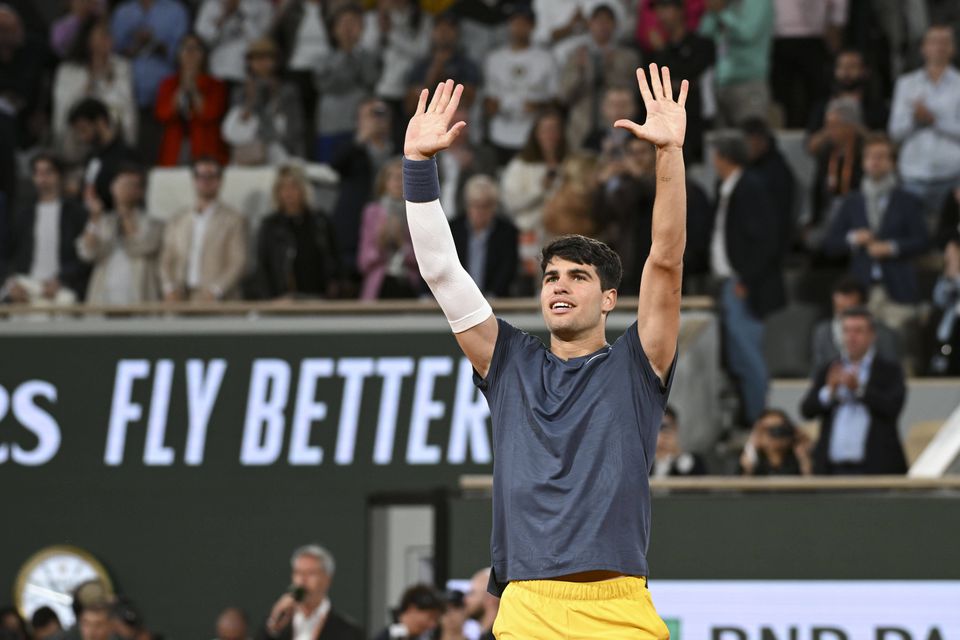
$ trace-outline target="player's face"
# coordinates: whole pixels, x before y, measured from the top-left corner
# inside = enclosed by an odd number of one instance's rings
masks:
[[[565,340],[573,339],[602,325],[605,313],[612,310],[616,301],[616,290],[612,289],[603,292],[596,268],[591,265],[580,264],[556,257],[547,264],[542,282],[541,297],[541,308],[546,324],[552,335]]]

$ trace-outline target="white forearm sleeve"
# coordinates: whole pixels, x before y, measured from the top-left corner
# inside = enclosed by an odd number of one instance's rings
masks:
[[[439,201],[439,185],[435,160],[413,161],[404,159],[404,185],[408,225],[420,273],[430,288],[444,313],[454,333],[461,333],[481,323],[493,314],[492,309],[479,288],[459,261],[450,227]]]

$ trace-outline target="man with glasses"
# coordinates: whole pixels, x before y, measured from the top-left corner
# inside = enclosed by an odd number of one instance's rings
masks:
[[[166,230],[160,264],[161,281],[165,302],[195,301],[206,302],[239,298],[239,283],[245,269],[247,240],[245,219],[239,213],[218,200],[222,179],[222,166],[214,159],[208,157],[195,160],[192,170],[196,199],[195,205],[175,215]]]

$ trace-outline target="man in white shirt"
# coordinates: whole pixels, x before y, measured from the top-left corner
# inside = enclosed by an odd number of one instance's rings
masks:
[[[18,303],[43,304],[70,304],[83,297],[89,275],[89,267],[78,258],[74,244],[82,233],[87,221],[87,214],[79,204],[64,199],[61,194],[63,170],[60,160],[51,154],[41,152],[32,159],[31,167],[36,199],[14,217],[11,225],[9,255],[9,273],[0,273],[0,300]]]
[[[497,150],[499,163],[502,167],[524,146],[538,110],[555,98],[558,90],[559,72],[552,55],[544,49],[531,46],[531,37],[535,22],[533,11],[526,5],[511,5],[508,26],[508,44],[492,52],[487,60],[484,76],[486,81],[486,97],[484,103],[486,114],[490,118],[489,129],[490,140]]]
[[[273,607],[260,635],[260,639],[293,640],[363,640],[363,631],[350,620],[333,610],[328,594],[335,571],[335,560],[328,550],[318,545],[312,544],[296,548],[291,559],[291,588],[279,598]]]
[[[960,182],[960,72],[950,64],[955,51],[955,34],[952,27],[936,25],[927,30],[922,47],[924,67],[900,77],[895,85],[892,109],[888,127],[891,137],[901,145],[899,166],[904,188],[923,199],[928,219],[932,219],[939,211],[948,192]]]

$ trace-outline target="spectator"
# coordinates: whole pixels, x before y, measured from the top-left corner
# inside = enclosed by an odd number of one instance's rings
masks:
[[[768,80],[770,61],[771,40],[774,25],[773,4],[770,0],[707,0],[707,11],[700,24],[699,33],[714,40],[717,52],[715,79],[717,87],[717,120],[720,125],[730,127],[749,117],[767,118],[770,100]]]
[[[791,246],[794,227],[795,195],[795,178],[789,165],[780,150],[776,138],[764,120],[757,118],[749,118],[743,122],[741,128],[745,136],[748,148],[749,166],[767,187],[768,194],[775,210],[781,214],[784,223],[781,227],[782,235],[777,249],[785,256]]]
[[[112,608],[111,617],[113,630],[112,637],[118,640],[156,640],[151,632],[146,628],[142,617],[129,599],[124,596],[119,596]]]
[[[498,154],[498,164],[504,165],[522,148],[528,137],[537,112],[547,106],[557,95],[559,76],[553,57],[549,52],[531,45],[531,35],[536,21],[532,11],[526,4],[509,5],[508,44],[492,52],[487,59],[485,69],[485,111],[489,121],[489,138]]]
[[[953,240],[946,247],[944,255],[944,270],[934,286],[933,301],[937,311],[930,325],[936,327],[934,337],[934,349],[929,361],[929,373],[936,375],[955,376],[960,375],[960,241]]]
[[[548,110],[539,115],[531,131],[524,149],[507,165],[502,177],[502,195],[505,213],[515,223],[520,233],[520,255],[522,271],[528,279],[539,279],[539,253],[544,232],[542,214],[543,205],[547,197],[556,187],[561,165],[568,153],[563,131],[563,116],[559,111]]]
[[[137,160],[135,152],[123,140],[112,120],[106,104],[94,98],[84,98],[70,110],[68,121],[78,141],[89,150],[84,173],[84,185],[85,191],[92,189],[108,209],[114,207],[110,187],[118,169],[122,165]]]
[[[348,4],[335,13],[333,19],[333,31],[334,51],[324,59],[317,71],[316,79],[319,96],[316,115],[317,136],[315,159],[320,162],[330,162],[338,146],[349,142],[354,136],[358,125],[356,113],[361,103],[371,95],[379,77],[379,66],[375,54],[360,47],[363,24],[363,11],[356,5]]]
[[[808,437],[793,424],[785,412],[779,409],[765,409],[754,425],[750,437],[740,457],[740,465],[742,476],[806,476],[812,474],[812,461],[810,457],[811,442]]]
[[[50,30],[50,46],[54,53],[61,58],[66,58],[71,50],[76,44],[75,40],[83,25],[91,21],[98,21],[106,16],[107,10],[107,0],[69,0],[69,8],[68,13],[54,21]]]
[[[775,22],[771,72],[773,95],[785,112],[785,126],[792,129],[801,128],[806,125],[811,108],[828,94],[825,71],[829,66],[832,55],[838,51],[841,43],[842,32],[847,20],[847,0],[774,0]]]
[[[333,222],[341,255],[341,263],[350,274],[356,274],[357,257],[363,208],[372,198],[375,179],[383,165],[393,156],[394,150],[391,140],[391,130],[390,111],[380,99],[370,98],[361,103],[357,118],[358,122],[356,136],[351,143],[341,146],[334,157],[331,167],[339,174],[339,187],[333,213]]]
[[[703,137],[706,126],[703,115],[703,98],[701,90],[701,78],[714,63],[716,55],[713,41],[697,33],[694,25],[698,23],[703,11],[703,2],[699,0],[651,0],[648,6],[655,11],[654,15],[659,26],[649,32],[652,49],[648,54],[649,61],[670,69],[674,93],[678,96],[682,79],[688,80],[688,96],[685,106],[687,118],[686,132],[683,150],[685,159],[688,164],[701,162],[703,158]]]
[[[825,124],[826,109],[829,103],[836,99],[850,100],[858,104],[863,123],[869,130],[878,130],[886,128],[888,113],[885,102],[872,79],[862,53],[854,49],[844,49],[837,54],[834,66],[833,84],[830,96],[824,98],[813,108],[807,128],[807,149],[810,154],[817,155],[823,146],[829,142],[829,131]]]
[[[920,298],[916,274],[911,260],[927,251],[928,235],[922,215],[922,203],[908,191],[896,185],[894,145],[885,135],[877,134],[866,140],[863,156],[864,175],[860,191],[852,193],[844,199],[824,241],[824,252],[836,256],[850,256],[850,274],[869,290],[868,306],[875,316],[900,333],[914,317]]]
[[[202,40],[194,34],[187,34],[180,43],[177,73],[164,79],[158,91],[155,113],[157,121],[164,127],[157,162],[159,166],[187,165],[201,157],[212,157],[223,163],[227,162],[228,152],[221,135],[221,121],[227,109],[227,90],[225,84],[206,72],[206,48]]]
[[[889,134],[901,147],[899,167],[905,189],[922,198],[927,216],[933,217],[939,210],[948,192],[960,183],[960,111],[956,108],[960,100],[960,72],[950,64],[955,52],[955,33],[951,27],[935,25],[929,28],[924,36],[922,50],[925,67],[901,76],[896,83],[889,126]]]
[[[663,16],[659,9],[665,6],[676,6],[680,11],[680,16],[683,20],[682,27],[685,32],[696,32],[705,10],[705,0],[640,0],[637,4],[637,10],[638,16],[636,26],[635,38],[645,56],[652,54],[663,49],[675,36],[676,27],[664,20]],[[693,77],[674,72],[679,77],[691,79]]]
[[[13,637],[22,640],[29,640],[30,637],[27,631],[25,622],[15,607],[5,607],[0,610],[0,631],[5,630],[14,633]]]
[[[209,68],[211,75],[225,82],[238,83],[244,80],[246,74],[243,62],[246,56],[248,45],[266,35],[272,20],[272,4],[267,0],[203,0],[198,12],[194,28],[197,34],[204,40],[210,51]]]
[[[261,297],[269,299],[286,297],[301,298],[337,298],[340,268],[333,228],[325,213],[315,210],[312,205],[311,186],[302,168],[296,165],[286,165],[279,168],[273,189],[273,195],[276,211],[262,221],[258,234],[258,276]]]
[[[83,23],[65,61],[58,67],[53,83],[53,133],[66,157],[78,160],[82,152],[76,140],[68,135],[68,115],[72,107],[84,98],[96,98],[106,105],[115,124],[119,126],[126,144],[131,145],[136,144],[138,111],[133,92],[133,82],[130,64],[120,56],[113,54],[113,45],[108,22],[102,17]]]
[[[446,608],[440,619],[439,627],[435,636],[439,640],[469,640],[463,630],[468,618],[464,600],[464,593],[455,590],[449,591],[445,594]]]
[[[0,100],[6,103],[5,107],[17,120],[18,141],[21,148],[27,148],[45,135],[49,120],[47,97],[49,89],[49,68],[53,60],[43,43],[31,32],[25,29],[21,17],[12,6],[0,3]]]
[[[741,397],[743,415],[747,424],[755,423],[765,406],[768,381],[768,372],[763,353],[764,318],[785,305],[785,295],[782,268],[782,254],[778,251],[782,235],[780,215],[773,208],[763,182],[747,168],[747,146],[741,136],[728,136],[717,139],[714,149],[714,168],[721,182],[718,196],[714,229],[711,244],[711,262],[714,275],[721,280],[720,302],[727,368],[736,379]]]
[[[676,411],[669,404],[665,410],[658,437],[655,456],[650,473],[651,477],[659,478],[671,476],[701,476],[707,473],[704,461],[698,454],[683,451],[678,436],[679,430]]]
[[[222,166],[214,158],[200,158],[194,162],[192,169],[196,198],[194,205],[176,214],[166,227],[160,261],[160,273],[164,299],[168,302],[195,301],[208,302],[238,298],[238,284],[244,272],[247,250],[246,227],[244,218],[237,212],[218,200],[222,179]]]
[[[488,566],[476,572],[471,578],[470,591],[465,594],[464,601],[468,616],[479,623],[481,633],[480,640],[494,640],[493,628],[499,609],[500,599],[489,593],[487,589],[491,571]]]
[[[403,195],[402,166],[400,159],[395,159],[386,164],[379,173],[375,192],[377,200],[367,205],[363,212],[358,260],[358,269],[364,278],[360,298],[364,300],[414,298],[419,294],[419,274],[406,221],[406,207]]]
[[[826,139],[816,155],[816,167],[812,187],[812,211],[808,226],[806,242],[808,246],[816,246],[823,229],[828,227],[843,198],[862,181],[862,160],[864,135],[861,116],[856,102],[843,98],[832,101],[827,108],[825,118]]]
[[[315,71],[331,52],[330,38],[327,24],[329,18],[327,4],[324,0],[290,0],[279,5],[272,29],[272,35],[281,50],[282,68],[287,70],[290,80],[294,82],[298,88],[302,102],[302,110],[308,131],[316,131],[314,119],[316,107],[317,95],[315,83]]]
[[[448,12],[435,16],[431,38],[430,53],[413,65],[407,79],[406,114],[412,114],[418,102],[421,90],[426,87],[431,89],[447,79],[453,79],[456,83],[465,85],[460,104],[467,109],[472,105],[478,88],[481,83],[481,74],[479,68],[459,47],[460,29],[458,18],[452,13]]]
[[[81,259],[94,266],[86,299],[90,305],[127,305],[160,300],[160,287],[158,262],[163,236],[163,224],[142,210],[146,176],[142,169],[134,165],[119,168],[111,186],[114,205],[113,211],[106,211],[102,202],[92,194],[87,198],[86,207],[89,214],[89,222],[84,233],[77,241],[77,252]]]
[[[847,276],[837,281],[832,290],[832,317],[819,322],[814,330],[812,343],[813,369],[814,374],[832,361],[841,358],[842,342],[842,315],[847,309],[865,306],[867,299],[867,288],[852,276]],[[877,352],[886,359],[893,361],[900,361],[897,335],[885,324],[875,319],[877,337],[876,344]]]
[[[486,297],[506,297],[510,295],[510,287],[517,273],[518,261],[518,232],[516,226],[508,219],[497,212],[499,201],[499,189],[496,182],[488,175],[475,175],[468,180],[465,187],[466,211],[451,222],[452,233],[461,263]]]
[[[0,274],[5,280],[0,298],[17,303],[70,305],[83,297],[89,272],[86,266],[77,256],[75,242],[86,225],[87,215],[82,207],[62,196],[63,167],[59,159],[51,154],[41,152],[32,159],[31,166],[35,200],[19,212],[11,224],[9,273]]]
[[[158,91],[163,80],[174,73],[178,47],[189,27],[189,16],[178,0],[125,0],[115,8],[111,21],[111,29],[116,50],[132,61],[134,80],[134,91],[139,109],[140,137],[138,147],[144,157],[151,157],[158,144],[160,132],[155,123],[154,110],[158,100]]]
[[[437,628],[442,614],[445,610],[445,605],[441,596],[432,587],[425,585],[416,585],[407,589],[403,595],[395,617],[397,621],[375,636],[373,640],[414,640],[424,634]]]
[[[597,158],[593,153],[575,153],[567,156],[561,167],[558,187],[548,196],[543,208],[543,225],[547,239],[570,234],[584,235],[590,237],[594,236],[602,223],[593,207],[597,184]]]
[[[497,171],[498,165],[495,151],[485,144],[473,144],[469,135],[457,136],[451,146],[443,153],[437,156],[441,192],[440,199],[444,212],[449,219],[454,219],[464,211],[464,186],[471,177],[479,174],[494,175]],[[468,119],[467,111],[460,107],[454,115],[454,122]]]
[[[635,138],[624,129],[613,126],[617,121],[623,119],[633,120],[637,118],[637,105],[635,97],[635,92],[632,88],[624,86],[610,86],[604,93],[601,109],[603,120],[602,125],[589,133],[582,143],[584,150],[601,154],[599,159],[602,167],[612,162],[623,158],[627,142]]]
[[[936,238],[937,247],[942,250],[951,242],[955,242],[960,243],[960,185],[945,199],[940,215]]]
[[[250,640],[249,631],[249,626],[247,614],[241,609],[236,607],[228,607],[221,612],[217,619],[216,626],[216,635],[215,640]]]
[[[271,40],[264,38],[251,43],[246,51],[248,76],[243,85],[234,90],[233,104],[224,121],[222,131],[224,140],[232,146],[232,163],[243,165],[281,164],[292,156],[304,158],[304,125],[300,99],[296,85],[281,81],[277,71],[277,47]]]
[[[79,616],[78,625],[80,636],[80,640],[112,640],[111,607],[106,604],[99,604],[96,603],[84,606],[82,611]]]
[[[61,623],[56,613],[49,606],[42,606],[33,612],[30,625],[33,631],[33,640],[48,640],[61,634],[63,630]]]
[[[396,148],[401,148],[405,132],[402,125],[406,122],[404,102],[407,91],[407,79],[415,63],[429,52],[433,21],[431,16],[423,11],[416,0],[378,0],[375,7],[366,12],[362,44],[368,50],[379,53],[381,73],[374,92],[390,108],[393,125],[393,141]]]
[[[313,638],[317,640],[364,640],[363,632],[350,620],[333,609],[328,595],[335,572],[335,562],[330,552],[318,545],[306,545],[295,550],[291,559],[291,584],[304,594],[298,601],[289,591],[281,596],[275,604],[259,636],[259,640],[298,640],[302,638]]]
[[[601,2],[595,5],[589,19],[589,39],[570,56],[563,68],[560,84],[560,98],[569,108],[567,127],[567,140],[572,149],[581,148],[588,134],[603,124],[600,106],[605,90],[613,85],[631,86],[641,59],[633,50],[617,45],[615,40],[616,14],[609,4]]]
[[[904,403],[906,390],[902,370],[898,364],[877,355],[874,345],[876,334],[872,315],[862,307],[846,310],[842,319],[844,356],[818,371],[800,406],[804,419],[821,418],[820,435],[813,452],[814,472],[818,474],[840,475],[863,474],[903,474],[906,470],[906,464],[898,433],[897,422]]]

